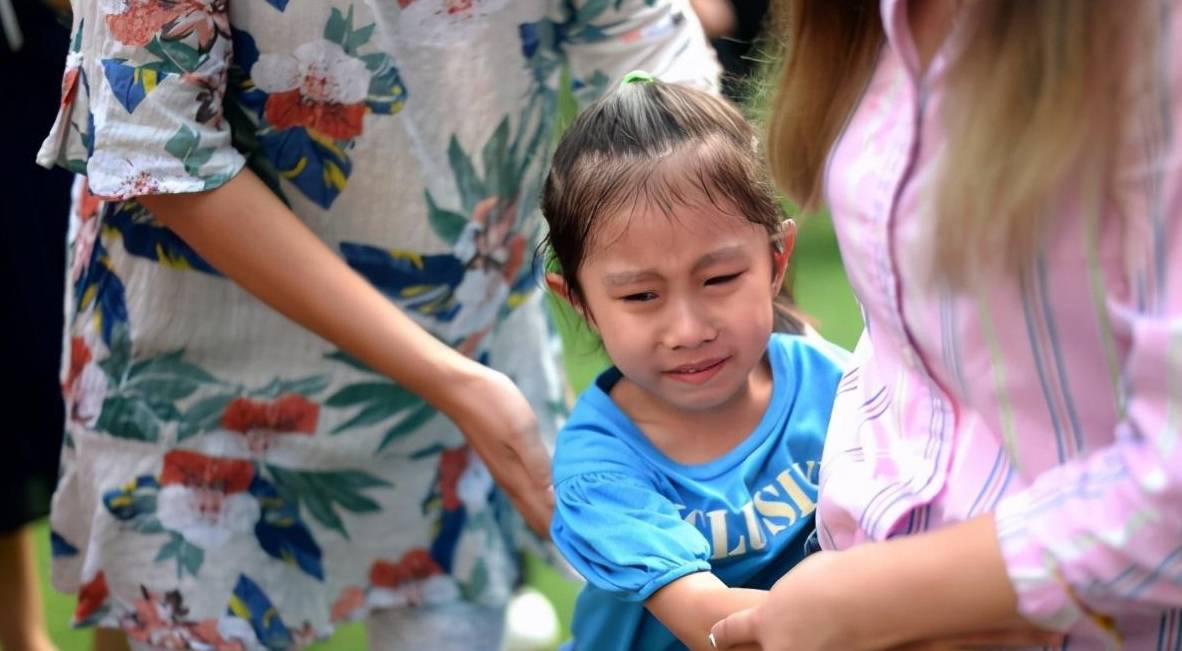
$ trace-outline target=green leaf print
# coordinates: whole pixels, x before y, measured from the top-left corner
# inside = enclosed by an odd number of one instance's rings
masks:
[[[358,48],[369,41],[375,29],[375,23],[362,27],[348,34],[345,38],[345,42],[342,44],[345,51],[351,55],[355,55]]]
[[[425,197],[428,209],[428,216],[429,222],[437,236],[450,245],[454,245],[468,224],[468,218],[458,213],[439,208],[429,191],[425,191]]]
[[[490,195],[479,178],[468,156],[464,151],[454,135],[450,139],[448,150],[448,159],[459,190],[464,211],[468,214],[472,214],[477,203]]]
[[[161,40],[158,36],[145,46],[146,50],[159,58],[164,62],[173,64],[168,67],[173,71],[180,73],[190,73],[195,71],[203,65],[209,58],[208,53],[203,53],[181,41]]]
[[[154,413],[158,420],[163,422],[176,421],[181,417],[181,412],[173,403],[159,400],[146,400],[148,408]]]
[[[323,36],[325,39],[343,46],[344,47],[346,36],[352,29],[353,8],[350,6],[347,18],[338,8],[333,8],[329,19],[326,24]]]
[[[335,434],[352,429],[380,422],[421,403],[419,398],[411,392],[390,382],[364,382],[345,386],[327,399],[324,404],[330,407],[343,408],[361,405],[362,409],[350,419],[334,428],[331,433]]]
[[[461,584],[461,591],[465,599],[471,601],[478,601],[488,587],[489,579],[486,562],[481,558],[476,563],[469,580]]]
[[[142,516],[135,519],[134,524],[134,528],[137,533],[148,535],[162,533],[166,530],[155,516]],[[154,503],[151,510],[155,510]],[[156,499],[153,497],[153,504]]]
[[[518,184],[513,171],[514,165],[507,155],[507,146],[509,134],[509,120],[507,115],[502,120],[484,146],[482,152],[482,162],[487,186],[491,187],[496,196],[503,197],[508,197],[513,195]]]
[[[414,431],[435,416],[437,410],[428,404],[422,403],[398,423],[388,430],[377,447],[377,451],[381,452],[390,443]]]
[[[113,384],[118,385],[122,383],[131,361],[131,344],[126,323],[120,322],[112,325],[112,330],[109,356],[98,363],[99,367],[113,380]]]
[[[366,382],[353,384],[343,387],[327,399],[324,404],[331,407],[346,407],[373,402],[388,402],[394,404],[398,410],[403,409],[419,399],[414,394],[404,388],[387,381],[388,382]]]
[[[117,437],[152,442],[158,441],[160,422],[156,415],[144,400],[116,395],[105,399],[101,411],[96,427]]]
[[[335,507],[354,513],[369,513],[379,511],[381,505],[361,492],[367,489],[392,486],[387,480],[359,471],[305,471],[289,470],[269,465],[265,467],[271,476],[277,489],[285,501],[306,509],[309,515],[325,527],[336,531],[346,538],[348,534]]]
[[[338,350],[331,353],[325,354],[326,358],[343,363],[352,367],[355,369],[376,375],[377,373],[361,361],[342,351]]]
[[[250,396],[266,398],[275,398],[281,395],[290,394],[299,394],[307,396],[318,393],[326,388],[330,384],[329,376],[321,374],[288,380],[276,378],[263,388],[250,392]]]
[[[198,148],[200,140],[199,135],[183,124],[165,145],[165,150],[182,162],[187,173],[195,177],[200,177],[200,168],[208,162],[215,150],[214,148]]]
[[[236,396],[232,394],[219,394],[199,400],[191,405],[180,417],[180,424],[178,430],[178,440],[183,440],[195,435],[214,429],[220,422],[227,405]]]
[[[183,577],[185,571],[196,577],[203,563],[204,557],[204,550],[187,542],[181,535],[173,531],[171,540],[162,547],[154,560],[157,564],[169,560],[176,560],[177,574],[178,579]]]

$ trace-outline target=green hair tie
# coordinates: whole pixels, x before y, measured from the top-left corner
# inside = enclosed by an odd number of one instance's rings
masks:
[[[620,85],[623,86],[634,83],[651,84],[656,80],[650,73],[643,71],[637,70],[627,73],[623,78]]]

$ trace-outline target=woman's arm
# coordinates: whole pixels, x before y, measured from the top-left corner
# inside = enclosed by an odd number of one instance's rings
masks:
[[[708,572],[699,572],[677,579],[652,595],[646,602],[647,609],[682,642],[694,651],[713,649],[709,637],[711,624],[727,615],[762,604],[767,598],[767,591],[728,587],[714,575]],[[744,651],[758,651],[760,647],[750,644],[732,647]]]
[[[453,420],[534,530],[546,535],[552,508],[548,455],[537,434],[536,420],[526,400],[508,378],[460,354],[421,328],[350,268],[316,236],[247,169],[224,185],[208,192],[138,197],[139,201],[218,270],[264,302],[301,325],[327,339],[416,394]]]

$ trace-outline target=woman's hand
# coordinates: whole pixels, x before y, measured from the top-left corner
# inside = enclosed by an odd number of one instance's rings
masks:
[[[775,584],[762,605],[735,614],[717,623],[711,630],[715,646],[722,650],[754,643],[764,651],[875,651],[886,649],[893,651],[961,651],[973,649],[1021,648],[1055,646],[1062,642],[1063,635],[1037,629],[1017,617],[978,633],[955,635],[896,645],[877,643],[878,637],[861,630],[861,624],[871,618],[844,598],[842,592],[850,584],[849,567],[843,567],[840,558],[846,552],[819,552],[808,557]]]
[[[1017,599],[1005,570],[991,514],[941,529],[857,546],[841,552],[821,552],[808,557],[772,587],[765,605],[733,615],[717,623],[712,630],[718,648],[729,648],[739,643],[758,642],[764,651],[880,651],[925,651],[1023,645],[1041,646],[1058,637],[1034,629],[1017,612]]]
[[[473,361],[470,366],[462,370],[460,378],[442,404],[442,409],[464,434],[469,443],[486,465],[497,484],[508,496],[533,531],[547,540],[554,503],[550,469],[550,456],[539,435],[536,418],[527,400],[507,376]]]
[[[838,603],[828,597],[834,575],[830,569],[839,552],[819,552],[807,557],[791,571],[775,583],[762,605],[736,613],[715,624],[711,630],[711,639],[717,649],[729,649],[748,644],[756,644],[764,651],[852,651],[856,648],[850,625],[850,613],[843,613]]]

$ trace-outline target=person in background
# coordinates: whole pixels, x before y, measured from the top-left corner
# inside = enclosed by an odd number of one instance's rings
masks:
[[[45,623],[31,524],[48,513],[50,497],[57,474],[63,427],[63,407],[58,372],[61,356],[63,313],[61,295],[64,284],[65,245],[71,176],[63,170],[42,170],[31,161],[59,99],[63,52],[68,42],[68,30],[49,7],[37,0],[0,0],[0,85],[14,95],[0,105],[0,118],[7,127],[0,134],[0,151],[5,153],[5,206],[4,235],[0,240],[0,272],[9,279],[0,316],[0,354],[7,379],[0,405],[6,415],[3,453],[0,458],[0,573],[0,647],[9,651],[53,651]]]
[[[691,0],[691,5],[698,16],[724,70],[722,81],[722,92],[728,99],[741,103],[751,95],[750,80],[763,63],[760,53],[760,45],[769,9],[769,0]]]

